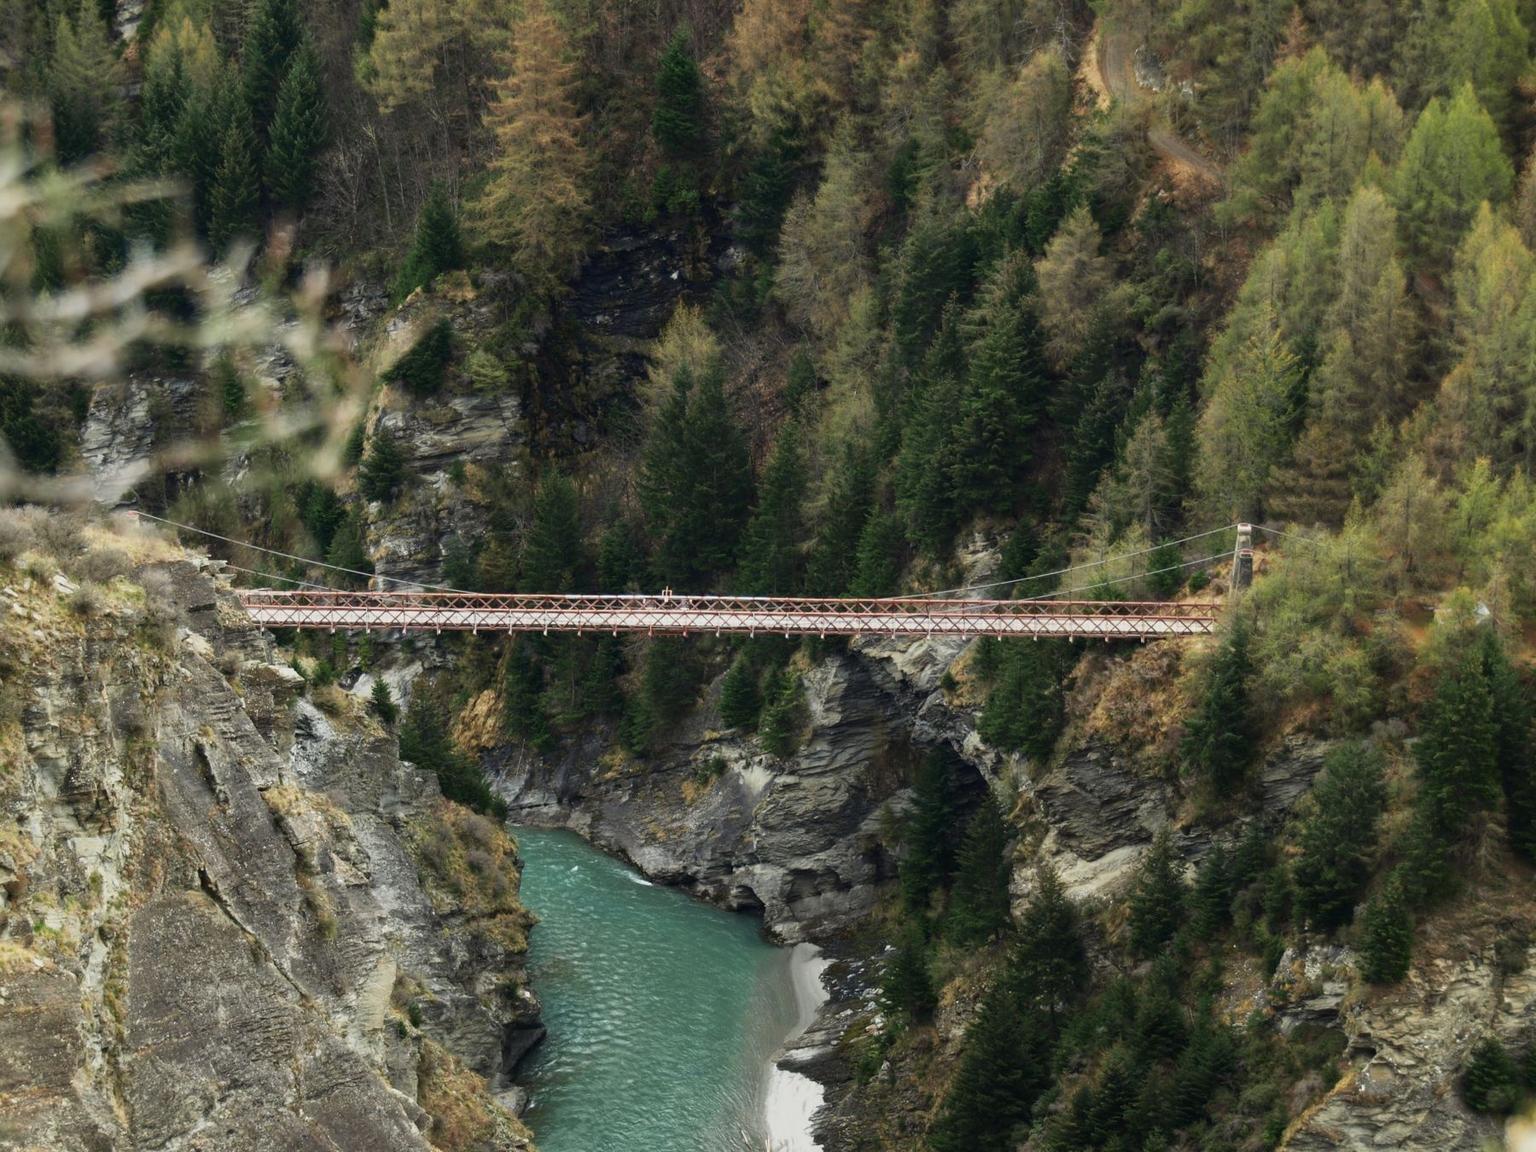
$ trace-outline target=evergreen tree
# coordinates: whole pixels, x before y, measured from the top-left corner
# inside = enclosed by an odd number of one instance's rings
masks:
[[[294,55],[278,92],[265,162],[267,188],[274,204],[296,213],[302,212],[310,203],[316,191],[317,161],[326,136],[326,109],[319,62],[313,47],[306,37]]]
[[[444,186],[434,182],[418,216],[413,242],[394,284],[394,295],[397,300],[403,300],[419,287],[427,287],[441,273],[463,267],[464,255],[457,214]]]
[[[395,497],[404,483],[406,474],[404,453],[390,433],[379,428],[370,440],[370,446],[359,468],[358,487],[363,496],[370,501],[388,501]]]
[[[544,678],[542,670],[535,660],[531,644],[523,639],[513,639],[507,656],[503,684],[503,713],[505,729],[508,735],[545,751],[552,745],[553,737],[543,705]]]
[[[918,1023],[928,1020],[936,1004],[936,997],[928,967],[928,949],[920,923],[907,922],[885,964],[881,987],[881,1001],[889,1013]]]
[[[425,685],[417,683],[399,729],[400,758],[437,775],[443,797],[502,820],[506,814],[506,805],[491,789],[479,767],[452,744],[442,718],[445,713],[441,701],[431,699]]]
[[[852,581],[849,592],[858,597],[876,597],[889,595],[895,591],[899,583],[907,547],[907,535],[900,517],[873,507],[859,534],[855,551]]]
[[[657,543],[656,565],[661,579],[677,587],[694,588],[710,575],[725,568],[733,556],[751,494],[750,465],[745,444],[731,414],[718,370],[707,371],[695,388],[690,370],[680,368],[671,393],[658,415],[643,459],[640,480],[641,503]]]
[[[978,732],[989,745],[1007,751],[1021,751],[1039,760],[1051,755],[1066,719],[1063,680],[1076,656],[1070,641],[1048,640],[1005,644],[998,676],[989,694],[978,725]]]
[[[657,102],[652,119],[652,133],[665,154],[674,157],[687,157],[698,149],[703,133],[703,94],[702,77],[691,49],[691,37],[687,28],[679,28],[674,34],[660,60],[656,80]]]
[[[1521,1097],[1520,1069],[1503,1044],[1495,1038],[1487,1037],[1473,1049],[1462,1078],[1461,1091],[1467,1106],[1476,1112],[1506,1114],[1518,1107]]]
[[[788,757],[794,750],[798,733],[801,696],[801,683],[799,678],[786,670],[781,670],[771,677],[766,691],[760,723],[760,738],[765,751],[779,758]]]
[[[326,563],[353,573],[373,573],[373,565],[366,548],[366,528],[363,515],[358,507],[350,509],[334,530],[325,557]],[[355,583],[363,583],[363,577],[351,576],[348,581]]]
[[[300,18],[297,0],[257,0],[242,46],[241,69],[245,102],[256,141],[262,144],[268,142],[286,76],[304,41],[304,29]]]
[[[1532,713],[1520,674],[1510,661],[1496,633],[1489,629],[1483,637],[1484,673],[1490,685],[1495,733],[1495,749],[1506,808],[1507,829],[1512,848],[1528,860],[1536,861],[1536,752],[1531,739]]]
[[[225,251],[234,241],[256,239],[260,233],[259,216],[261,185],[256,156],[257,146],[248,121],[242,113],[231,118],[220,140],[219,160],[210,191],[208,228],[209,242],[216,251]]]
[[[1011,872],[1007,849],[1008,831],[998,804],[989,792],[971,818],[961,843],[948,913],[946,934],[951,942],[963,946],[982,944],[1002,933],[1008,927],[1010,912],[1009,883]]]
[[[1380,984],[1398,982],[1407,975],[1410,965],[1412,946],[1412,925],[1401,878],[1394,873],[1367,905],[1363,915],[1360,948],[1362,974],[1368,982]]]
[[[453,327],[447,319],[441,319],[428,328],[395,363],[388,373],[390,379],[399,384],[416,397],[427,397],[440,390],[445,380],[447,367],[453,355],[454,345]]]
[[[388,683],[380,678],[375,680],[371,691],[370,702],[370,710],[386,725],[393,726],[398,717],[398,708],[393,699]]]
[[[1201,862],[1197,872],[1193,891],[1190,896],[1191,926],[1199,938],[1208,939],[1225,926],[1229,919],[1232,892],[1230,862],[1226,848],[1216,843]]]
[[[762,700],[759,693],[757,673],[745,655],[738,655],[730,667],[722,683],[719,706],[722,721],[728,726],[749,728],[756,725],[762,707]]]
[[[521,563],[521,589],[529,593],[562,594],[574,591],[583,560],[579,499],[574,483],[558,473],[551,473],[539,483],[535,497],[532,523],[523,544]]]
[[[1016,1146],[1013,1130],[1028,1119],[1035,1099],[1050,1080],[1045,1049],[1029,1023],[1008,980],[1000,980],[988,992],[966,1032],[962,1058],[936,1121],[928,1134],[928,1146],[935,1152],[1008,1152]]]
[[[1481,650],[1476,649],[1451,656],[1440,673],[1415,752],[1421,780],[1418,800],[1425,822],[1425,830],[1442,851],[1460,845],[1468,834],[1471,817],[1489,808],[1497,799],[1499,787],[1498,736],[1493,707],[1494,701]]]
[[[797,427],[791,426],[784,430],[762,478],[757,506],[745,530],[740,568],[742,586],[749,595],[792,595],[799,591],[800,557],[799,548],[803,527],[802,505],[804,499],[805,477]]]
[[[807,593],[816,596],[837,596],[851,591],[858,560],[858,543],[873,504],[875,477],[868,447],[851,437],[844,445],[842,456],[833,474],[827,499],[818,523],[808,562],[805,582]]]
[[[1009,957],[1009,978],[1017,988],[1024,1011],[1041,1016],[1050,1035],[1054,1036],[1066,1014],[1088,982],[1089,966],[1076,910],[1055,870],[1046,864],[1037,869],[1033,891],[1019,922],[1015,942]]]
[[[905,855],[900,870],[903,900],[906,908],[913,913],[925,913],[933,893],[947,885],[953,870],[955,849],[953,830],[955,803],[953,787],[954,753],[947,748],[935,748],[920,761],[913,785],[912,806],[905,823],[904,834]]]
[[[1235,620],[1207,669],[1199,702],[1187,728],[1181,749],[1189,771],[1209,784],[1220,795],[1225,796],[1240,784],[1252,759],[1255,734],[1248,686],[1252,673],[1247,625],[1241,619]]]
[[[1354,906],[1370,875],[1379,822],[1387,801],[1380,756],[1368,745],[1353,742],[1331,752],[1323,775],[1312,791],[1312,807],[1300,828],[1298,839],[1300,851],[1294,870],[1297,911],[1315,928],[1327,932],[1350,922]]]
[[[978,311],[981,330],[969,348],[967,382],[958,422],[942,455],[952,501],[959,507],[1006,511],[1017,502],[1019,481],[1030,456],[1028,435],[1044,402],[1048,383],[1044,355],[1044,340],[1030,302],[1025,299],[1035,286],[1028,261],[1018,259],[1004,265]]]
[[[1185,914],[1185,887],[1169,833],[1165,829],[1159,833],[1139,864],[1130,898],[1131,950],[1140,957],[1152,957],[1170,940],[1183,922]]]

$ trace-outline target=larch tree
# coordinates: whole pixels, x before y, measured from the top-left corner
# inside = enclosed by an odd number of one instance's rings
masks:
[[[74,165],[100,150],[109,140],[116,120],[121,68],[97,4],[83,0],[73,16],[61,14],[55,26],[53,54],[46,71],[56,159],[62,165]]]
[[[1299,522],[1340,522],[1356,493],[1353,481],[1357,462],[1377,427],[1400,412],[1416,344],[1416,318],[1408,296],[1406,275],[1396,253],[1397,216],[1382,190],[1366,184],[1357,191],[1344,215],[1338,257],[1338,295],[1328,313],[1327,334],[1322,338],[1321,361],[1308,389],[1306,426],[1296,446],[1294,466],[1276,480],[1275,512]]]
[[[1055,172],[1063,160],[1071,136],[1072,81],[1069,68],[1056,48],[1047,46],[1034,54],[1026,64],[1010,75],[1011,69],[990,75],[980,86],[977,99],[979,129],[976,151],[984,171],[999,183],[1009,184],[1022,194],[1035,187]]]
[[[1266,310],[1267,323],[1260,324],[1221,375],[1211,382],[1210,398],[1198,426],[1200,471],[1197,481],[1202,500],[1214,516],[1236,520],[1255,517],[1262,507],[1262,498],[1275,468],[1286,460],[1298,403],[1302,371],[1281,333],[1273,310]]]
[[[518,6],[510,0],[394,0],[377,13],[373,34],[360,70],[364,83],[385,113],[411,105],[428,105],[468,125],[481,107],[489,81],[510,43],[510,32]]]
[[[514,29],[514,47],[502,59],[505,72],[485,119],[495,142],[487,184],[473,206],[477,230],[484,241],[513,248],[520,270],[541,290],[554,290],[574,271],[585,246],[585,233],[591,207],[588,183],[591,159],[582,137],[586,121],[577,109],[576,92],[580,70],[566,28],[546,3],[532,0]]]
[[[822,180],[813,196],[803,194],[792,203],[781,230],[774,292],[793,321],[824,339],[832,336],[847,319],[852,300],[873,278],[865,234],[874,216],[867,198],[870,159],[858,145],[849,126],[838,131],[826,157]]]
[[[1081,205],[1067,218],[1036,265],[1040,296],[1041,322],[1049,336],[1047,350],[1055,366],[1061,369],[1073,363],[1111,305],[1114,282],[1113,264],[1101,253],[1102,235],[1087,205]]]
[[[1448,102],[1432,99],[1416,121],[1391,178],[1391,192],[1411,251],[1419,261],[1434,269],[1448,266],[1456,245],[1483,201],[1501,203],[1510,193],[1514,179],[1512,167],[1504,154],[1494,121],[1479,103],[1471,84],[1465,84]]]

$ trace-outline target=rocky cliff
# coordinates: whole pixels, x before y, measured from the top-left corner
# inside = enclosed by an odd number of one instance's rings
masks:
[[[234,605],[206,564],[168,554],[138,538],[77,537],[9,512],[0,581],[0,1146],[57,1149],[528,1149],[528,1132],[496,1098],[508,1064],[537,1032],[537,1005],[523,983],[521,958],[531,917],[518,904],[515,849],[501,828],[443,802],[434,779],[399,761],[393,739],[339,694],[301,701],[304,683]],[[29,528],[48,540],[17,548]]]

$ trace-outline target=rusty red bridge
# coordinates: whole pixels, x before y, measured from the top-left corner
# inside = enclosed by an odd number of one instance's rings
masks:
[[[1216,629],[1221,605],[1204,602],[943,599],[939,598],[833,599],[767,597],[654,595],[541,595],[411,591],[237,590],[239,600],[257,624],[272,628],[387,631],[584,632],[663,634],[717,633],[852,636],[1074,637],[1124,639],[1205,635]]]

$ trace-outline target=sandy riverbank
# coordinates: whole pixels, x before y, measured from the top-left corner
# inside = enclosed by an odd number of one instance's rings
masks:
[[[811,1130],[811,1119],[824,1101],[823,1087],[806,1076],[770,1064],[765,1097],[765,1126],[773,1152],[818,1152]],[[790,971],[795,1000],[795,1025],[786,1043],[798,1038],[811,1023],[827,996],[820,977],[829,963],[814,945],[798,944],[791,950]]]

